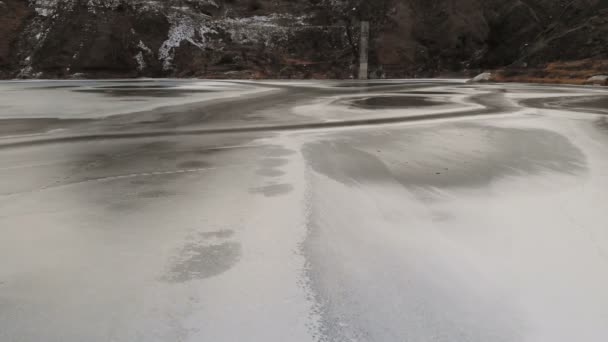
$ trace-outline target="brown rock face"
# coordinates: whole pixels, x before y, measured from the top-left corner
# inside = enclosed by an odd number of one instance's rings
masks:
[[[512,66],[520,68],[540,68],[552,62],[592,59],[608,59],[608,0],[378,0],[372,1],[352,0],[5,0],[0,0],[0,66],[0,77],[123,77],[150,76],[240,78],[348,78],[356,75],[358,31],[359,20],[371,21],[370,72],[372,77],[428,77],[450,72],[463,72]]]

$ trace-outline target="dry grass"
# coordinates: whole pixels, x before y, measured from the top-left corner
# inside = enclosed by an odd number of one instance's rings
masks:
[[[323,64],[323,62],[316,62],[308,60],[299,59],[293,58],[285,58],[284,60],[284,64],[289,65],[305,66],[314,65]]]
[[[544,68],[507,68],[493,72],[493,80],[497,82],[515,82],[536,83],[567,84],[582,85],[591,77],[597,75],[608,75],[608,60],[604,59],[586,59],[581,60],[562,62],[555,62],[547,64]]]

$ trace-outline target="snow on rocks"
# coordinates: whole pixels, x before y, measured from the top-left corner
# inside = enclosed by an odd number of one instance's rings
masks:
[[[265,46],[271,46],[273,42],[279,42],[288,40],[290,33],[294,31],[294,26],[303,26],[305,18],[274,14],[269,16],[255,16],[235,19],[229,18],[223,21],[222,25],[226,32],[230,34],[232,40],[243,44],[255,42],[263,42]],[[291,22],[290,26],[282,25],[281,22]]]
[[[172,63],[175,53],[175,49],[177,48],[185,41],[199,48],[204,49],[207,42],[206,34],[216,33],[215,30],[196,21],[192,17],[181,14],[171,14],[167,17],[172,26],[169,31],[168,38],[161,46],[159,50],[159,58],[163,63],[163,70],[172,70]]]
[[[70,38],[92,43],[100,36],[108,35],[107,28],[113,25],[129,25],[125,27],[117,27],[113,34],[123,37],[119,42],[115,38],[100,39],[104,44],[114,46],[119,54],[125,54],[136,62],[128,64],[136,71],[168,75],[181,69],[179,63],[175,60],[177,51],[181,49],[210,51],[209,60],[221,60],[222,50],[237,51],[243,46],[254,46],[263,50],[270,49],[282,49],[302,31],[319,28],[308,24],[309,15],[291,15],[287,13],[271,13],[267,15],[240,16],[229,11],[234,6],[214,0],[27,0],[35,15],[24,29],[25,44],[21,47],[23,59],[27,56],[39,56],[39,50],[50,48],[46,45],[47,37],[63,34],[57,32],[65,29],[75,19],[82,27],[82,31]],[[29,63],[21,62],[21,69],[31,66],[33,70],[24,70],[23,75],[29,75],[38,70],[39,64],[36,57]],[[66,48],[69,49],[74,61],[80,57],[80,51],[75,44],[68,44]],[[140,31],[141,25],[155,25],[154,33]],[[130,19],[133,13],[137,13],[136,18]],[[102,26],[95,25],[98,20]],[[127,11],[116,11],[120,8]]]
[[[142,71],[147,67],[145,66],[147,66],[142,52],[141,51],[134,57],[138,65],[137,66],[137,70],[141,72]]]
[[[272,47],[281,42],[287,41],[292,33],[296,31],[298,27],[304,26],[305,17],[295,17],[284,15],[254,16],[250,17],[213,19],[205,15],[195,15],[181,11],[176,13],[170,13],[167,17],[171,25],[167,39],[161,46],[158,54],[165,70],[171,70],[175,51],[185,41],[200,49],[221,49],[222,40],[213,38],[222,33],[229,35],[231,41],[240,44],[251,44],[260,43],[267,47]],[[291,23],[286,25],[283,23]]]

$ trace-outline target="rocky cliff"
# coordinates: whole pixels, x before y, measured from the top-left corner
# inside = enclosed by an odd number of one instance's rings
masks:
[[[156,77],[289,78],[349,78],[356,74],[359,20],[370,20],[371,26],[370,73],[372,77],[422,77],[508,66],[534,70],[552,62],[608,59],[608,0],[343,0],[0,0],[0,78],[128,77],[147,76]]]

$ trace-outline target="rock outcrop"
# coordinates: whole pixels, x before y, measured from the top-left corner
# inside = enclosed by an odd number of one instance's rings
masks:
[[[487,72],[483,72],[485,73],[482,73],[469,80],[468,83],[478,83],[491,82],[492,80],[492,73]]]
[[[358,31],[359,20],[369,20],[371,24],[370,77],[420,77],[437,76],[447,72],[463,72],[475,74],[480,71],[508,66],[523,68],[537,68],[550,62],[589,59],[608,59],[608,0],[376,0],[125,0],[0,0],[0,70],[1,78],[63,78],[78,75],[86,77],[131,77],[304,78],[349,78],[356,75]]]
[[[608,75],[595,75],[597,76],[593,76],[586,80],[585,84],[592,85],[597,85],[608,86]]]

